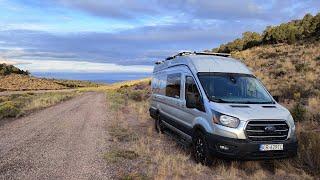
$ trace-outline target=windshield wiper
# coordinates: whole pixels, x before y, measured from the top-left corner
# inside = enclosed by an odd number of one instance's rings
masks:
[[[217,103],[236,103],[243,104],[241,103],[248,104],[249,104],[249,101],[244,102],[236,101],[227,101],[220,98],[211,97],[211,99],[210,100]]]
[[[242,104],[276,104],[272,101],[268,102],[263,102],[247,101],[227,101],[220,98],[216,98],[212,97],[210,100],[217,103],[227,103]]]
[[[226,101],[220,98],[211,97],[211,99],[210,97],[211,101],[219,103],[229,103],[229,101]]]
[[[243,102],[239,102],[237,103],[250,104],[274,104],[274,102],[273,101],[267,102],[259,102],[249,101],[245,101]]]

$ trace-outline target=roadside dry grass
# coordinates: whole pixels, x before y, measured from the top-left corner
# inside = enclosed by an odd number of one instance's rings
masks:
[[[7,96],[0,96],[0,120],[6,118],[23,116],[35,110],[44,108],[50,106],[51,106],[59,102],[64,101],[73,97],[80,94],[77,92],[51,92],[49,93],[35,94],[31,93],[19,94],[15,94]]]
[[[67,87],[46,79],[42,79],[28,76],[29,75],[25,75],[11,74],[12,75],[0,76],[0,91],[14,91],[33,90],[49,90],[66,89]]]
[[[191,157],[189,149],[179,144],[172,138],[165,134],[158,134],[154,131],[153,120],[149,117],[148,110],[149,104],[147,96],[143,96],[144,98],[137,100],[131,95],[136,91],[144,90],[143,94],[149,94],[149,81],[137,83],[139,85],[123,86],[115,90],[114,88],[106,90],[108,106],[107,110],[112,124],[107,128],[111,136],[112,149],[105,154],[106,163],[110,163],[116,167],[117,175],[113,178],[124,179],[314,179],[319,177],[318,169],[320,169],[317,160],[320,156],[316,151],[318,147],[317,143],[320,136],[317,133],[312,136],[305,132],[310,132],[304,124],[300,123],[297,125],[301,148],[300,148],[298,157],[293,159],[266,161],[236,161],[216,160],[213,166],[209,167],[203,166],[195,163]],[[310,125],[310,128],[315,127]]]
[[[0,92],[3,91],[17,91],[38,90],[53,90],[68,89],[72,88],[91,87],[97,87],[101,85],[101,84],[94,83],[85,81],[71,80],[58,80],[54,79],[38,78],[27,75],[15,74],[11,74],[9,75],[5,75],[7,76],[0,75]]]

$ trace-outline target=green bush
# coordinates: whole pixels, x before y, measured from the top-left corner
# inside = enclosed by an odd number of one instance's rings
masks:
[[[12,65],[0,64],[0,75],[18,74],[27,75],[31,74],[27,71],[20,70],[20,69]]]
[[[297,72],[299,72],[306,71],[308,66],[306,65],[308,64],[302,63],[297,63],[299,64],[295,64],[295,68]]]
[[[291,113],[295,121],[301,121],[305,120],[306,116],[306,110],[304,106],[299,102],[298,103],[297,102],[291,110]]]
[[[136,90],[129,92],[129,98],[135,101],[140,101],[144,100],[144,91],[142,90]]]
[[[19,115],[21,111],[18,109],[12,101],[7,101],[0,104],[0,119],[1,119],[9,117],[15,117]]]
[[[300,40],[307,40],[311,38],[318,38],[320,33],[320,12],[315,17],[310,14],[306,14],[303,19],[291,21],[292,22],[283,23],[278,26],[269,26],[265,29],[263,33],[261,34],[254,32],[247,32],[243,33],[241,38],[238,38],[233,41],[220,45],[220,47],[212,49],[213,52],[229,53],[235,51],[239,51],[243,50],[263,44],[267,44],[286,43],[290,44],[298,42]]]
[[[8,101],[8,97],[4,96],[0,96],[0,103],[7,101]]]

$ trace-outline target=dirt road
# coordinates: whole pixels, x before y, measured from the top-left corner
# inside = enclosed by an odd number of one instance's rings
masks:
[[[109,179],[110,174],[106,163],[103,159],[103,154],[108,147],[106,142],[108,137],[106,130],[106,96],[102,93],[90,92],[65,102],[10,122],[0,126],[0,179]]]

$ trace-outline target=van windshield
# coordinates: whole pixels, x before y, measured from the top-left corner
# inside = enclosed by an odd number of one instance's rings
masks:
[[[251,75],[244,74],[228,73],[198,73],[199,78],[202,85],[210,101],[218,102],[223,103],[233,103],[256,104],[267,104],[274,103],[271,97],[265,89],[261,82]]]

